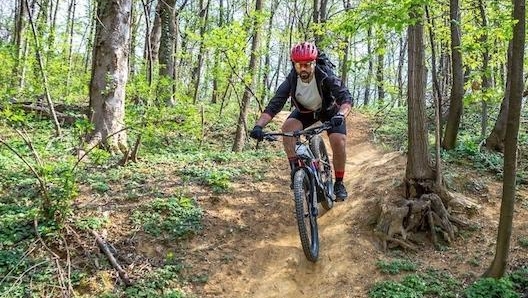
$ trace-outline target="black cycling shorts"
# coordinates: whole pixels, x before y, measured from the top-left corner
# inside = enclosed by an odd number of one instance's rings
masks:
[[[325,121],[329,121],[331,117],[327,119],[327,118],[322,116],[322,114],[320,118],[317,112],[302,113],[296,108],[287,118],[293,118],[298,120],[303,124],[303,129],[308,127],[312,125],[318,121],[324,122]],[[335,127],[330,128],[327,132],[328,134],[337,133],[346,134],[346,118],[341,126]]]

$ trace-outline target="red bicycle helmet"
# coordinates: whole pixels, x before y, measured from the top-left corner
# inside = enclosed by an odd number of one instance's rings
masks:
[[[294,62],[301,62],[312,61],[316,59],[318,54],[318,51],[315,45],[315,44],[308,42],[302,42],[292,47],[291,52],[291,60]]]

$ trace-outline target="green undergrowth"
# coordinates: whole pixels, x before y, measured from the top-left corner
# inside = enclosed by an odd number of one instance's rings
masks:
[[[430,268],[417,267],[413,270],[406,270],[412,267],[409,260],[396,259],[389,261],[378,261],[377,265],[380,271],[392,276],[386,280],[375,284],[369,292],[369,297],[373,298],[382,297],[404,298],[411,297],[465,297],[469,298],[516,297],[525,297],[528,293],[528,275],[526,266],[510,270],[507,275],[500,279],[478,278],[470,284],[462,284],[457,277],[453,276],[448,271],[440,271]],[[502,153],[486,151],[483,147],[483,138],[480,134],[480,125],[478,109],[470,105],[465,109],[457,140],[456,147],[452,150],[441,150],[441,157],[443,165],[443,177],[448,186],[456,190],[460,183],[471,183],[471,189],[475,191],[485,190],[486,186],[484,181],[468,181],[459,177],[465,176],[465,171],[473,172],[483,176],[491,176],[495,175],[498,179],[502,178],[503,157]],[[407,152],[407,107],[379,110],[364,109],[365,113],[371,117],[374,141],[389,150]],[[526,154],[528,147],[528,133],[525,127],[521,126],[519,137],[519,165],[517,169],[518,184],[526,183],[528,176],[528,161]],[[427,113],[430,156],[434,160],[435,141],[434,134],[434,113],[429,106]],[[493,127],[494,118],[499,111],[491,111],[490,120],[488,130]],[[517,240],[520,246],[525,247],[525,239],[521,237]],[[470,265],[479,261],[472,259],[467,261]],[[526,205],[521,201],[521,206]],[[524,120],[528,115],[524,115]]]
[[[104,210],[122,210],[128,213],[125,223],[123,237],[133,238],[136,232],[142,232],[155,241],[182,241],[202,232],[203,210],[196,198],[195,190],[216,193],[228,193],[233,191],[238,183],[258,181],[268,172],[267,163],[284,157],[279,144],[266,144],[257,149],[254,141],[248,139],[243,152],[231,152],[235,131],[236,109],[224,108],[224,115],[218,112],[218,106],[210,105],[204,107],[182,103],[171,107],[151,107],[139,106],[127,109],[126,122],[130,148],[141,135],[141,144],[137,161],[120,166],[121,156],[111,154],[104,148],[86,148],[87,153],[80,162],[74,154],[92,125],[84,118],[71,125],[62,127],[63,137],[55,137],[52,121],[22,111],[3,109],[0,121],[0,212],[0,297],[25,297],[31,293],[37,293],[41,297],[59,295],[58,263],[65,269],[65,259],[56,264],[51,251],[74,262],[84,259],[86,251],[78,246],[81,238],[73,237],[72,229],[79,235],[88,235],[86,247],[93,247],[93,239],[89,231],[110,231],[111,236],[116,224]],[[180,288],[185,282],[204,282],[208,276],[194,277],[189,281],[179,273],[185,264],[165,260],[160,264],[154,264],[148,274],[134,277],[134,286],[125,288],[118,285],[107,291],[95,291],[103,297],[188,297]],[[82,293],[87,280],[94,279],[93,274],[100,270],[113,270],[104,254],[92,254],[80,267],[71,267],[71,282],[74,290]],[[74,244],[79,250],[70,248],[67,254],[65,243]],[[119,251],[129,248],[113,243]],[[94,258],[99,265],[94,267]]]
[[[417,264],[407,259],[396,258],[391,260],[381,260],[377,261],[377,268],[383,273],[393,277],[384,280],[373,285],[369,291],[369,298],[420,298],[424,297],[437,298],[454,298],[458,297],[473,298],[519,298],[528,293],[528,271],[526,264],[513,270],[504,277],[499,279],[489,278],[480,278],[468,285],[461,283],[459,279],[446,270],[440,270],[432,268],[423,268]]]

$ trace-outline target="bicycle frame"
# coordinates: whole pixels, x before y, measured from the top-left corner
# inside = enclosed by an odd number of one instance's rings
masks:
[[[292,137],[296,139],[295,150],[296,155],[299,161],[299,165],[295,171],[302,170],[306,171],[310,178],[312,183],[316,188],[316,196],[320,193],[326,196],[332,196],[331,190],[327,193],[320,174],[319,169],[322,165],[320,160],[316,159],[310,148],[307,144],[310,142],[311,138],[332,127],[328,121],[317,126],[298,131],[282,133],[267,133],[264,139],[271,141],[276,141],[276,136],[288,137]],[[315,206],[318,200],[319,199],[315,198]],[[305,137],[304,142],[302,139],[303,135]],[[296,174],[292,171],[292,175]]]
[[[317,135],[333,126],[326,122],[319,126],[289,133],[268,133],[264,134],[264,139],[272,141],[277,141],[277,136],[290,137],[295,138],[295,152],[299,165],[292,170],[292,181],[296,221],[298,226],[301,243],[304,253],[308,260],[313,262],[317,261],[319,253],[319,241],[317,221],[318,215],[318,203],[321,202],[323,208],[327,210],[331,209],[333,205],[332,182],[331,176],[322,176],[329,174],[329,161],[326,149],[322,139]]]
[[[312,183],[316,188],[315,196],[319,196],[319,194],[328,195],[325,190],[325,186],[323,184],[319,170],[322,165],[320,160],[316,159],[310,148],[306,143],[309,143],[310,139],[308,137],[305,144],[298,138],[296,145],[295,151],[298,158],[299,164],[298,168],[294,171],[302,170],[306,171]],[[319,200],[319,198],[315,197],[314,206]]]

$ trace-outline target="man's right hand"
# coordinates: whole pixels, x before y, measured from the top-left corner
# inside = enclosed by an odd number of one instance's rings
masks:
[[[250,133],[250,137],[251,137],[260,141],[264,139],[263,127],[258,125],[255,125],[253,129]]]

